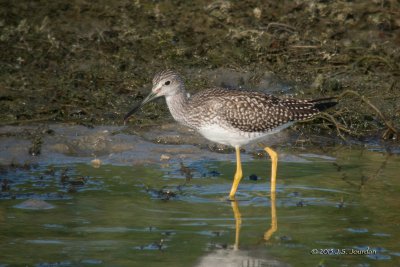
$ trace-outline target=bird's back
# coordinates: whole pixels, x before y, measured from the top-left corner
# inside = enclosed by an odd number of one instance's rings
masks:
[[[305,100],[289,98],[279,98],[275,96],[258,92],[234,90],[219,88],[211,88],[200,92],[192,96],[189,100],[190,111],[188,110],[189,123],[196,128],[207,123],[214,123],[216,120],[220,124],[236,129],[243,132],[268,132],[277,128],[290,122],[308,119],[317,114],[322,110],[335,104],[336,103],[325,98],[323,104],[318,100]]]

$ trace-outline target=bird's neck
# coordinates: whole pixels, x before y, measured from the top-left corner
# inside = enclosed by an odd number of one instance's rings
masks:
[[[170,111],[171,114],[175,120],[183,124],[186,124],[185,119],[185,114],[187,111],[187,109],[188,95],[186,91],[182,86],[177,94],[166,96],[166,102]]]

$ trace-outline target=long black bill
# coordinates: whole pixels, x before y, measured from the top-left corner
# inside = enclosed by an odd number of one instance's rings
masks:
[[[125,125],[130,116],[140,109],[142,106],[149,102],[150,102],[158,97],[155,93],[151,92],[142,102],[134,106],[131,111],[128,112],[124,117],[124,123]]]

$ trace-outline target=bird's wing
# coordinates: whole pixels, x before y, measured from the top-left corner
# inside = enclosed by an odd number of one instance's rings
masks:
[[[315,101],[289,98],[279,98],[275,96],[257,92],[223,89],[225,88],[212,88],[200,92],[194,95],[190,99],[192,108],[189,115],[192,121],[197,124],[208,123],[217,119],[222,124],[247,132],[267,132],[276,128],[289,122],[307,119],[320,112]]]
[[[221,110],[221,118],[232,127],[236,128],[242,131],[249,132],[266,132],[292,121],[303,120],[311,117],[319,112],[317,108],[314,107],[314,103],[304,100],[279,98],[274,96],[256,92],[236,91],[232,93],[221,96],[224,100],[224,104]]]

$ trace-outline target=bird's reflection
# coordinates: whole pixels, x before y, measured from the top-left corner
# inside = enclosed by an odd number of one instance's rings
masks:
[[[264,233],[263,239],[266,241],[270,240],[273,234],[277,231],[278,227],[277,217],[276,204],[276,193],[272,191],[271,196],[271,225],[269,229]],[[231,204],[234,215],[236,225],[234,250],[238,250],[239,249],[240,237],[240,231],[242,219],[241,218],[241,214],[239,208],[238,201],[234,199],[234,200],[231,201]]]
[[[285,267],[290,265],[270,257],[269,255],[265,253],[265,249],[263,246],[253,247],[250,249],[239,249],[240,230],[242,221],[241,214],[239,210],[239,205],[237,200],[232,200],[231,204],[234,215],[236,225],[235,238],[235,243],[233,247],[234,248],[218,249],[201,257],[195,266],[200,267],[217,266],[222,267],[227,266],[232,267],[255,266]],[[271,193],[271,226],[266,231],[263,236],[264,241],[268,241],[277,230],[278,226],[277,221],[276,198],[276,193]]]

